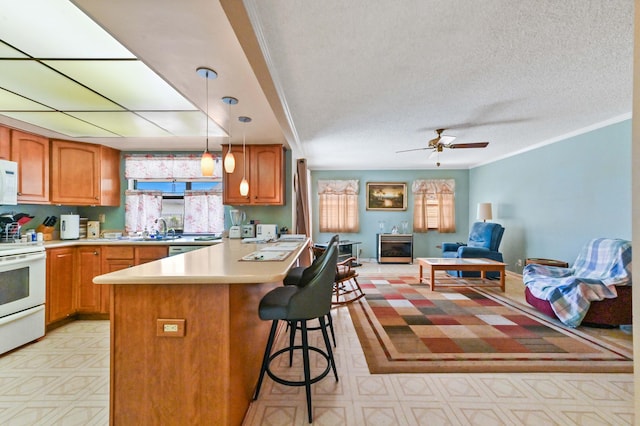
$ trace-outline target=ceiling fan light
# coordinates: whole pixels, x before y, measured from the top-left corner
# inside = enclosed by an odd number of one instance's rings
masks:
[[[235,158],[234,154],[230,151],[225,155],[224,162],[224,168],[226,173],[233,173],[235,169]]]
[[[214,176],[214,169],[215,163],[213,155],[210,152],[206,151],[202,154],[201,161],[201,170],[202,176]]]
[[[247,180],[245,179],[247,178],[243,178],[240,184],[240,195],[244,197],[245,197],[248,195],[249,191],[249,185]]]

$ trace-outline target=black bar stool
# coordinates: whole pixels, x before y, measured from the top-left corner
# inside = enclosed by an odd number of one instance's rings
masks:
[[[324,249],[321,254],[315,258],[311,265],[307,267],[295,267],[291,269],[283,281],[284,286],[290,285],[303,286],[311,280],[309,279],[317,274],[322,264],[323,259],[327,253]],[[331,311],[330,310],[326,317],[327,323],[332,336],[333,346],[337,346],[335,334],[333,326]],[[329,241],[328,246],[337,244],[339,240],[339,235],[335,234]],[[295,340],[296,327],[292,327],[290,339],[291,345],[292,347],[294,338]],[[307,330],[317,330],[321,327],[308,327]],[[288,327],[292,326],[291,322]]]
[[[324,378],[332,369],[337,382],[339,380],[328,335],[326,328],[325,317],[330,311],[333,284],[338,253],[336,244],[329,246],[327,255],[323,258],[317,273],[301,286],[295,285],[290,285],[277,288],[266,294],[262,299],[259,306],[259,317],[263,320],[273,320],[264,355],[260,374],[254,396],[254,400],[258,398],[265,373],[278,383],[289,386],[305,386],[309,423],[312,423],[311,384],[315,383]],[[304,380],[300,381],[289,381],[276,376],[270,369],[270,362],[286,352],[291,353],[295,350],[301,350],[303,358]],[[290,341],[290,345],[271,354],[276,334],[278,323],[281,319],[291,323],[294,330],[299,326],[301,330],[302,344],[297,346]],[[320,348],[309,345],[307,321],[316,319],[319,321],[326,348],[326,352]],[[315,377],[311,377],[309,357],[309,351],[316,352],[327,360],[327,365],[324,371]]]

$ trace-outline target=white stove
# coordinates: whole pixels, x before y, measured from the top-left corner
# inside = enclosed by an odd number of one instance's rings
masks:
[[[44,336],[45,328],[46,261],[45,247],[40,243],[0,243],[0,354],[13,349]]]

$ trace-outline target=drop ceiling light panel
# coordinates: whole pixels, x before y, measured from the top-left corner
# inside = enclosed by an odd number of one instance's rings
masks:
[[[206,126],[205,115],[188,100],[93,21],[67,0],[31,0],[22,2],[7,0],[0,0],[0,21],[2,29],[0,47],[0,114],[72,137],[139,137],[204,136]],[[210,136],[226,136],[225,131],[209,119]]]

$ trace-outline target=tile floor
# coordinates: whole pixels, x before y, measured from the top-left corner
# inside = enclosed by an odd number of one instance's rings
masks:
[[[633,374],[513,374],[414,374],[370,375],[347,308],[342,307],[333,311],[337,337],[336,360],[340,379],[337,383],[331,374],[312,386],[314,424],[319,425],[549,425],[633,425]],[[77,321],[47,334],[45,339],[0,357],[0,425],[108,425],[108,410],[109,324],[105,321]],[[304,389],[281,386],[266,378],[258,401],[251,403],[244,425],[307,425]],[[382,265],[364,262],[359,274],[417,274],[417,265]]]

